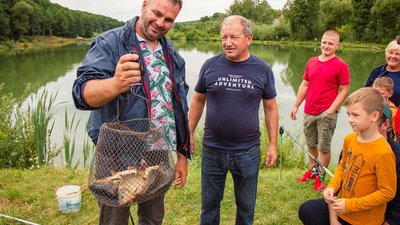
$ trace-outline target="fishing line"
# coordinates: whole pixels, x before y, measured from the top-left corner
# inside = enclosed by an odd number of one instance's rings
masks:
[[[293,138],[291,134],[282,127],[284,126],[280,126],[280,130],[279,132],[283,134],[283,132],[285,132],[300,148],[302,150],[316,162],[319,166],[323,168],[325,172],[332,177],[333,177],[333,173],[327,168],[318,160],[309,152],[305,149],[304,148],[295,138]]]

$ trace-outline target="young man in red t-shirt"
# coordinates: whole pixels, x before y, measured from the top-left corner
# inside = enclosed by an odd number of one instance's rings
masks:
[[[339,33],[333,30],[328,30],[323,35],[321,42],[321,54],[310,59],[307,63],[303,77],[303,80],[298,90],[296,100],[290,113],[291,119],[296,120],[296,114],[301,103],[305,100],[303,127],[308,151],[326,167],[328,167],[330,162],[331,154],[330,150],[331,146],[331,141],[337,121],[337,113],[340,106],[349,92],[350,86],[350,77],[349,68],[347,64],[335,54],[340,45],[339,42],[340,38]],[[310,179],[315,179],[314,190],[324,190],[325,184],[321,181],[320,177],[314,174],[312,168],[315,163],[311,157],[309,157],[310,169],[302,176],[298,180],[301,182],[305,182]],[[324,169],[320,168],[316,171],[322,171]]]

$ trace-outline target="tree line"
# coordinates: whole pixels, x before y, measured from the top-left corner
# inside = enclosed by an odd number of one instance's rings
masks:
[[[76,10],[71,10],[56,4],[50,3],[49,0],[0,0],[0,40],[18,40],[27,36],[40,35],[51,35],[63,37],[92,37],[94,33],[99,33],[121,25],[124,23],[109,17],[97,15]]]
[[[219,26],[223,19],[228,15],[238,14],[250,19],[253,23],[254,40],[292,40],[305,41],[319,39],[324,30],[335,29],[341,33],[341,38],[346,41],[387,43],[400,33],[400,0],[288,0],[283,9],[279,10],[272,9],[267,0],[256,1],[252,0],[235,0],[225,13],[216,13],[210,17],[206,16],[197,21],[176,23],[172,31],[168,33],[168,37],[172,39],[197,40],[219,40]],[[91,37],[97,34],[123,24],[123,22],[108,17],[70,9],[51,3],[47,0],[0,0],[0,40],[17,40],[27,36],[40,35],[51,35],[65,37]]]
[[[186,23],[176,24],[169,37],[173,39],[200,40],[210,40],[219,39],[219,26],[225,16],[237,14],[252,20],[253,26],[254,40],[291,40],[306,41],[319,39],[324,31],[330,29],[334,29],[340,32],[342,40],[356,42],[367,42],[386,43],[400,34],[400,0],[287,0],[287,2],[282,10],[275,10],[270,7],[268,1],[240,0],[235,0],[234,2],[225,13],[216,13],[210,17],[206,16],[197,21]]]

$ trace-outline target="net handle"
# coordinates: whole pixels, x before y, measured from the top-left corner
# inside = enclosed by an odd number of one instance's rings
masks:
[[[140,87],[141,86],[141,82],[140,81],[133,84],[132,85],[129,90],[130,91],[125,92],[121,94],[122,97],[127,99],[127,95],[130,94],[134,95],[142,99],[146,102],[147,108],[147,112],[149,124],[150,124],[150,108],[148,105],[148,99],[140,95],[135,92],[135,89]],[[121,113],[123,104],[120,103],[120,98],[117,98],[117,122],[120,122]]]

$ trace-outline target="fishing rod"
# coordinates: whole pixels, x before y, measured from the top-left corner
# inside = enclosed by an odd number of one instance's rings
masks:
[[[279,131],[280,135],[281,133],[281,137],[284,132],[299,146],[301,150],[302,150],[314,161],[318,164],[318,166],[322,167],[326,173],[332,177],[333,177],[333,173],[327,168],[318,160],[308,151],[294,138],[293,138],[291,134],[282,127],[284,126],[280,126]]]
[[[15,220],[21,223],[31,225],[39,225],[39,224],[24,220],[17,218],[2,214],[0,214],[0,217],[8,218],[9,219]]]

